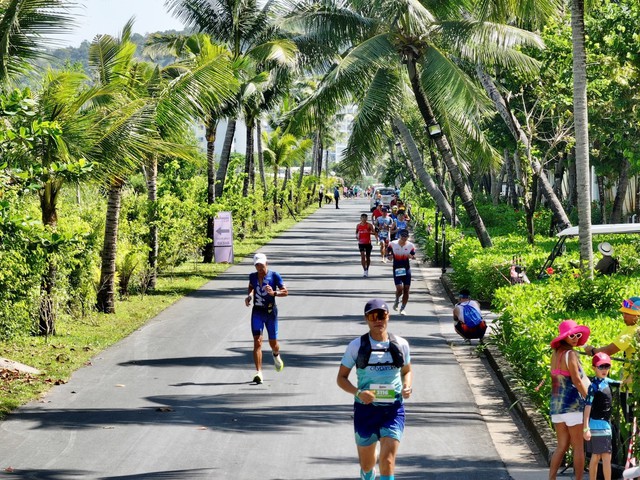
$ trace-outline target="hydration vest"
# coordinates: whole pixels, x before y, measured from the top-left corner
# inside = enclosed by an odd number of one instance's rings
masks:
[[[361,344],[359,348],[355,366],[359,369],[363,369],[371,365],[392,365],[397,368],[402,368],[405,363],[403,353],[396,338],[393,334],[389,333],[389,347],[373,349],[369,337],[369,332],[361,336]],[[392,358],[392,362],[388,363],[369,364],[372,351],[381,352],[389,352]]]

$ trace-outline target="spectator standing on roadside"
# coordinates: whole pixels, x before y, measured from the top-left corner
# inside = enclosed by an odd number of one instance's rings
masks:
[[[625,326],[618,336],[608,346],[596,347],[587,344],[584,348],[585,353],[592,356],[600,352],[605,353],[610,356],[622,351],[625,359],[631,359],[635,351],[633,344],[633,340],[638,330],[638,321],[640,314],[640,297],[636,296],[623,300],[620,310],[622,314]],[[623,366],[622,382],[620,393],[620,401],[625,420],[629,423],[633,421],[632,404],[630,400],[631,390],[631,378],[628,372],[628,365]]]
[[[606,354],[601,352],[594,355],[592,362],[596,376],[592,378],[585,402],[583,421],[583,436],[586,443],[586,451],[591,454],[589,466],[589,480],[596,480],[598,472],[599,461],[602,460],[602,465],[604,480],[611,480],[612,474],[611,469],[612,447],[612,431],[610,423],[612,408],[612,394],[610,386],[611,381],[608,377],[611,366],[611,358]]]
[[[367,277],[371,259],[372,245],[371,240],[371,236],[376,234],[375,229],[372,224],[368,222],[368,215],[364,213],[360,216],[360,221],[356,226],[355,232],[358,243],[363,271],[363,277]]]
[[[335,202],[335,208],[338,209],[339,207],[340,192],[338,186],[335,186],[334,189],[333,194]]]
[[[319,188],[319,209],[320,207],[321,209],[324,196],[324,185],[321,184]]]
[[[369,332],[351,341],[342,359],[337,378],[337,385],[349,394],[354,396],[354,413],[353,418],[355,438],[359,459],[361,480],[374,480],[376,476],[376,446],[380,442],[379,460],[380,480],[393,480],[397,453],[404,429],[405,421],[404,400],[411,396],[413,378],[411,368],[410,348],[406,340],[388,332],[389,308],[382,299],[372,299],[365,304],[364,313]],[[356,386],[349,379],[350,371],[356,366]]]
[[[253,346],[253,357],[256,369],[253,379],[254,383],[262,383],[263,379],[262,370],[262,349],[263,331],[266,325],[270,345],[272,352],[276,371],[280,371],[285,367],[280,354],[280,346],[278,342],[278,311],[275,301],[275,296],[284,297],[288,296],[288,291],[279,273],[268,269],[266,255],[258,253],[254,255],[254,264],[256,271],[250,274],[247,295],[244,305],[249,306],[253,297],[253,306],[251,316],[251,329],[254,341]]]
[[[459,302],[454,306],[453,313],[454,328],[456,332],[468,342],[472,339],[477,339],[482,340],[486,332],[487,327],[486,323],[482,318],[482,313],[480,305],[476,300],[471,300],[469,289],[462,289],[459,293]]]
[[[556,480],[558,471],[564,460],[564,456],[571,446],[573,450],[573,465],[576,479],[582,479],[583,475],[585,458],[583,436],[583,421],[584,401],[581,399],[587,396],[588,386],[588,380],[581,366],[575,347],[585,344],[590,334],[590,328],[579,325],[573,320],[569,319],[559,323],[559,335],[550,342],[553,351],[550,364],[552,381],[550,408],[551,419],[557,435],[557,446],[550,460],[549,480]]]

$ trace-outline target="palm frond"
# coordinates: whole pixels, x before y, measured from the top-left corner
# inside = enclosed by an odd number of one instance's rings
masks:
[[[465,117],[481,118],[490,108],[490,102],[483,90],[478,87],[448,56],[435,47],[430,47],[420,61],[421,70],[420,75],[421,84],[425,94],[435,109],[441,112],[447,111],[450,116],[460,121],[464,121]]]
[[[396,69],[379,69],[374,76],[366,94],[358,104],[358,111],[353,122],[352,129],[340,168],[354,174],[360,174],[367,171],[371,171],[372,167],[379,156],[385,144],[386,134],[386,127],[393,115],[397,113],[401,108],[404,95],[404,79]]]
[[[76,4],[60,0],[6,0],[0,3],[0,83],[6,82],[12,75],[24,73],[27,69],[26,61],[45,56],[47,44],[52,45],[56,42],[47,36],[64,34],[74,25],[72,11]]]

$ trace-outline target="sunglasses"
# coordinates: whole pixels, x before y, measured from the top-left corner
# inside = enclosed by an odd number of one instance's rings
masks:
[[[580,339],[582,337],[582,333],[580,332],[573,334],[569,334],[568,337],[570,339]]]
[[[370,312],[366,315],[369,320],[385,320],[388,314],[389,313],[383,310],[377,310]]]
[[[611,368],[611,365],[607,364],[603,364],[596,367],[599,370],[607,370]]]

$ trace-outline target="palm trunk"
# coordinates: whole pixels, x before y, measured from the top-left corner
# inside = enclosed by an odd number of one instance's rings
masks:
[[[232,145],[236,127],[237,119],[228,118],[227,121],[227,127],[223,147],[221,152],[220,161],[216,176],[215,191],[215,198],[217,199],[222,198],[227,171],[230,158]]]
[[[159,250],[158,227],[158,215],[157,186],[158,164],[156,155],[152,155],[147,169],[145,169],[145,174],[147,186],[147,193],[149,205],[148,215],[149,233],[149,238],[148,269],[146,281],[146,289],[155,289],[157,280],[157,265]]]
[[[527,153],[526,156],[529,161],[534,174],[538,177],[543,194],[560,227],[565,228],[571,226],[569,219],[544,172],[541,164],[531,153],[530,141],[522,129],[519,122],[512,112],[507,103],[496,87],[493,79],[482,70],[481,65],[476,68],[477,75],[490,98],[492,99],[497,110],[505,122],[515,140],[522,143]]]
[[[56,319],[57,315],[55,307],[54,292],[56,284],[57,268],[52,258],[47,253],[47,264],[46,272],[41,279],[39,304],[38,313],[39,318],[38,323],[38,335],[56,335]],[[57,224],[57,198],[60,186],[59,182],[55,181],[50,181],[45,183],[42,189],[39,193],[42,219],[43,226],[52,231],[55,231]]]
[[[400,134],[407,148],[411,161],[419,179],[438,206],[441,212],[442,211],[450,224],[452,220],[452,208],[442,192],[435,183],[424,167],[423,160],[413,139],[411,133],[400,117],[393,117],[393,124]]]
[[[598,190],[599,201],[598,203],[601,219],[601,224],[607,224],[606,211],[606,195],[604,181],[604,177],[600,176],[596,176],[596,182]]]
[[[249,195],[250,187],[254,189],[255,185],[254,153],[253,134],[253,119],[244,119],[247,123],[246,128],[246,138],[245,165],[245,177],[243,183],[243,195],[246,199]]]
[[[218,124],[217,118],[212,115],[208,119],[206,129],[207,153],[207,204],[210,206],[214,204],[216,200],[216,176],[215,151],[215,146],[216,132]],[[207,216],[207,243],[204,247],[203,252],[203,263],[212,263],[214,258],[214,216]]]
[[[446,136],[444,134],[435,139],[436,145],[449,172],[453,183],[465,209],[482,247],[487,248],[492,247],[492,241],[474,202],[472,193],[467,184],[458,166]],[[421,88],[416,68],[416,62],[414,57],[409,56],[407,66],[412,89],[417,102],[418,108],[425,123],[425,127],[437,123],[435,116]]]
[[[616,194],[613,204],[611,218],[611,223],[622,223],[624,202],[627,192],[629,181],[629,174],[630,164],[628,160],[623,157],[620,172]]]
[[[591,194],[589,152],[586,61],[584,21],[584,0],[571,0],[571,9],[572,42],[573,48],[573,90],[576,163],[578,199],[579,237],[580,245],[581,269],[587,273],[589,278],[593,278],[593,258],[591,224]],[[586,270],[584,264],[586,260]]]
[[[323,154],[323,150],[321,134],[320,130],[316,130],[314,137],[314,143],[315,161],[317,165],[317,175],[319,179],[322,174],[323,165],[322,164]]]
[[[516,189],[515,177],[513,163],[510,153],[505,147],[504,154],[504,164],[506,165],[507,179],[507,201],[516,209],[520,208],[519,204],[519,200]]]
[[[267,188],[266,179],[266,175],[264,163],[264,156],[262,142],[262,135],[261,122],[257,121],[255,126],[256,130],[256,146],[258,161],[259,172],[262,186],[263,190],[263,195],[266,199]]]
[[[108,313],[115,313],[115,287],[117,244],[119,217],[121,206],[121,200],[124,181],[120,180],[116,180],[109,190],[105,228],[104,243],[101,256],[101,271],[97,294],[97,303],[96,307],[99,312]]]

